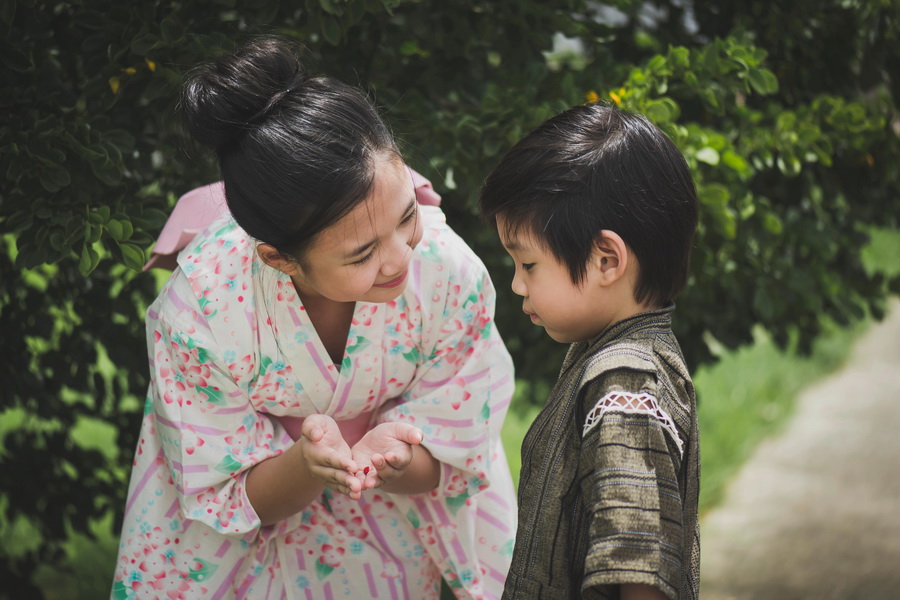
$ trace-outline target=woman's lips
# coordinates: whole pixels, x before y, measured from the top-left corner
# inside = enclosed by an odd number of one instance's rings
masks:
[[[379,284],[375,284],[374,287],[385,288],[392,288],[398,286],[404,282],[408,274],[408,270],[405,270],[400,276],[396,278],[385,283]]]

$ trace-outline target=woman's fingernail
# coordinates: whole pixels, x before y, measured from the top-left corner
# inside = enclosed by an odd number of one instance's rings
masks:
[[[370,467],[366,466],[364,469],[364,474],[368,474]]]

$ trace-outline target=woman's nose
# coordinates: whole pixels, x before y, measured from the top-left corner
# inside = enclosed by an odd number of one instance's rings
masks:
[[[395,275],[403,271],[408,265],[412,256],[412,249],[405,239],[398,238],[389,247],[384,249],[382,264],[381,268],[382,274],[388,276]]]

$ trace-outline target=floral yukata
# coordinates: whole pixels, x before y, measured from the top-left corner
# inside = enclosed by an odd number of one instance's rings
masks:
[[[229,218],[215,222],[179,255],[179,266],[146,314],[152,378],[128,496],[112,598],[295,599],[369,598],[437,599],[442,576],[459,598],[499,598],[508,569],[515,532],[515,496],[499,433],[514,388],[512,362],[493,323],[495,293],[483,264],[447,225],[439,207],[419,206],[425,236],[415,250],[405,291],[394,302],[357,303],[341,365],[333,365],[288,277],[260,261],[253,241]],[[359,502],[327,490],[304,511],[271,526],[262,526],[245,493],[248,468],[291,447],[297,428],[288,424],[315,413],[329,414],[342,426],[363,423],[362,431],[385,421],[406,421],[424,431],[424,445],[441,464],[440,484],[430,493],[403,496],[370,489]]]

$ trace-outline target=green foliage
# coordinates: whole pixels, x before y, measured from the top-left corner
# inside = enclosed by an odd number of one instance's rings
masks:
[[[0,5],[0,146],[3,182],[0,202],[0,333],[7,344],[1,407],[25,414],[22,425],[3,438],[1,476],[6,523],[28,518],[38,530],[40,545],[0,561],[0,577],[25,598],[41,592],[25,590],[35,565],[59,557],[67,528],[90,534],[87,521],[123,506],[127,468],[135,441],[147,371],[141,316],[156,288],[154,277],[138,271],[176,196],[218,177],[209,156],[181,143],[174,102],[183,71],[254,32],[279,32],[305,42],[314,68],[366,87],[383,107],[413,166],[435,182],[451,222],[485,259],[500,291],[498,322],[521,372],[539,382],[554,378],[563,350],[521,316],[508,284],[512,269],[494,236],[477,221],[473,207],[480,183],[500,156],[522,135],[557,111],[594,98],[645,112],[679,143],[695,174],[703,209],[689,289],[680,300],[675,325],[692,365],[712,360],[708,339],[732,348],[749,342],[757,325],[783,346],[793,334],[801,351],[810,347],[825,317],[844,323],[882,310],[888,281],[862,267],[859,256],[871,224],[895,228],[898,212],[898,87],[900,8],[887,0],[694,2],[618,0],[603,6],[584,0],[307,0],[303,2],[207,0],[186,3],[7,0]],[[83,418],[115,427],[115,454],[80,446],[71,432]],[[577,42],[576,49],[553,53],[556,34]]]

